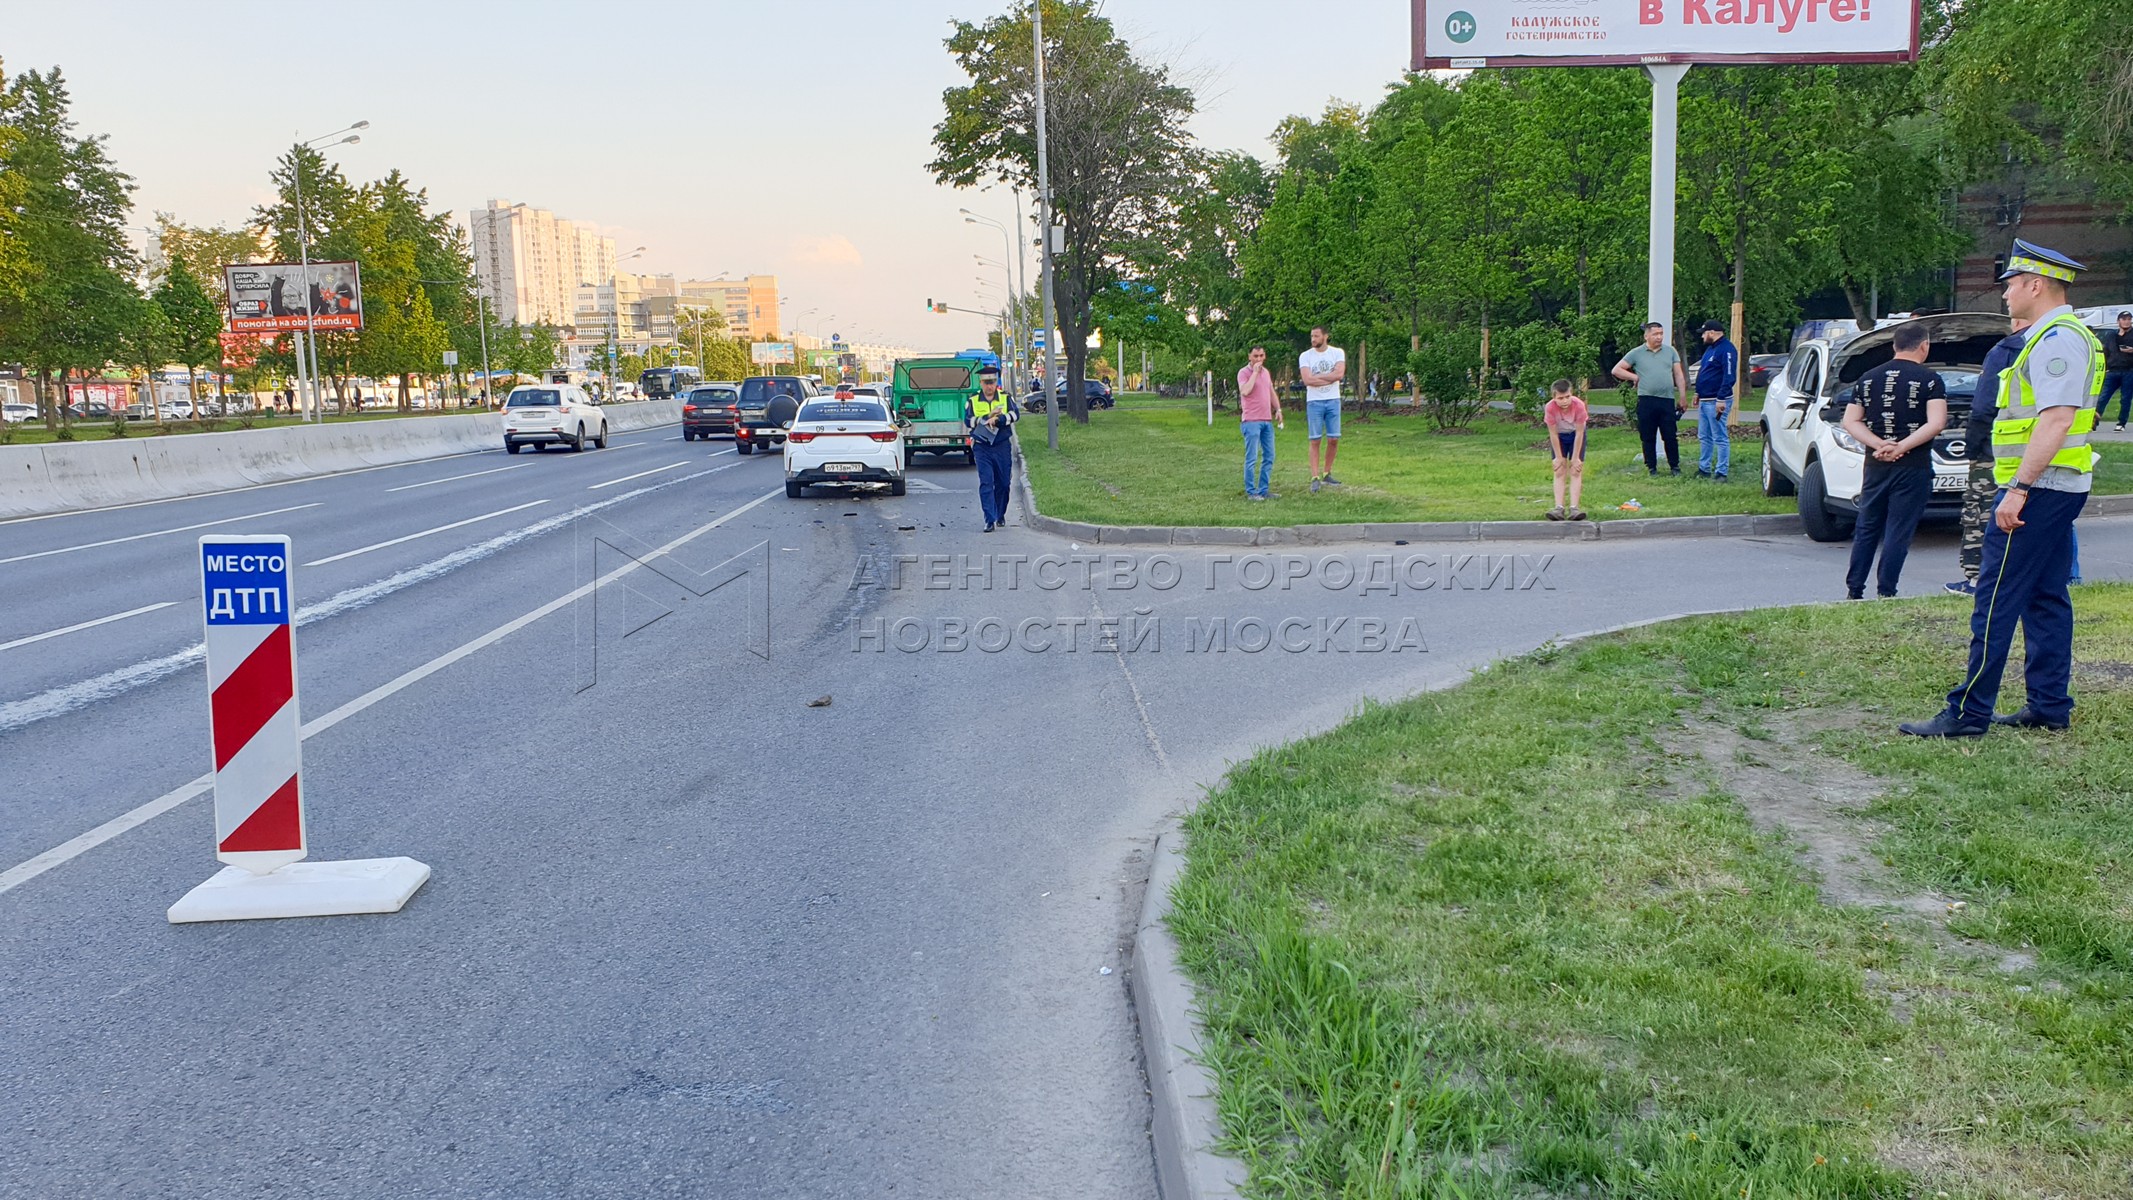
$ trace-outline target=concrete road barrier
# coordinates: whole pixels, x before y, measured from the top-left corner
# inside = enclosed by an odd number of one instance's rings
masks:
[[[501,416],[488,412],[207,433],[0,447],[0,519],[56,513],[150,500],[167,499],[460,454],[502,449]],[[661,400],[606,406],[610,432],[620,434],[679,422],[680,400]]]

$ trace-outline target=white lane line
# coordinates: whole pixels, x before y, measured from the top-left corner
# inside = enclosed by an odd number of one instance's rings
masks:
[[[587,490],[597,490],[642,478],[654,474],[690,465],[688,459],[663,466],[588,486]]]
[[[156,531],[10,557],[0,559],[1,565],[172,534],[318,507],[320,502],[305,504]]]
[[[522,463],[459,475],[386,489],[388,493],[417,489],[479,476],[524,468],[531,465]]]
[[[0,644],[0,652],[74,632],[99,626],[173,606],[178,602],[161,602],[39,634],[20,638]]]
[[[430,676],[645,565],[644,560],[633,559],[610,572],[405,673],[303,725],[300,737],[309,739]],[[212,775],[203,775],[167,793],[0,873],[1,895],[212,789]],[[783,493],[777,488],[670,541],[648,558],[668,553]]]
[[[739,465],[735,462],[648,484],[497,535],[370,583],[349,588],[315,604],[299,607],[293,618],[302,627],[361,609],[404,590],[482,560],[526,540],[563,528],[579,518]],[[190,646],[150,660],[139,662],[18,700],[0,702],[0,735],[77,711],[196,667],[204,658],[204,643],[196,641]]]
[[[332,563],[476,523],[548,503],[548,499],[541,499],[388,540],[327,557],[303,563],[304,567],[314,567]]]

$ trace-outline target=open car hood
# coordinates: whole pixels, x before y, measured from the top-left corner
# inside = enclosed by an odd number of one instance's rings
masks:
[[[1931,342],[1926,366],[1979,368],[1990,349],[2011,332],[2010,318],[2003,314],[1966,312],[1930,315],[1887,323],[1847,340],[1835,348],[1825,393],[1833,395],[1853,384],[1868,371],[1892,359],[1894,332],[1901,327],[1924,324],[1928,329]]]

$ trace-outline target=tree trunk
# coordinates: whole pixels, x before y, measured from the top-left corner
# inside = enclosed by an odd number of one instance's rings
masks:
[[[397,409],[400,413],[405,414],[411,412],[410,377],[407,373],[402,373],[398,378],[397,396],[398,400]]]
[[[58,424],[58,415],[49,398],[50,384],[50,369],[41,369],[34,375],[36,403],[45,422],[48,432],[56,432]]]
[[[1852,278],[1846,277],[1840,283],[1850,309],[1862,332],[1869,331],[1875,328],[1877,323],[1867,295]]]
[[[194,418],[196,422],[202,415],[197,384],[195,367],[188,363],[188,397],[193,409]]]

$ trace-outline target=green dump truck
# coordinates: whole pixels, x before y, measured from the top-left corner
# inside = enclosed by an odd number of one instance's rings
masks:
[[[943,355],[902,360],[895,364],[892,380],[895,409],[900,417],[911,422],[904,435],[907,457],[921,452],[964,455],[966,463],[975,465],[964,422],[965,402],[977,389],[976,371],[982,363],[974,359]]]

